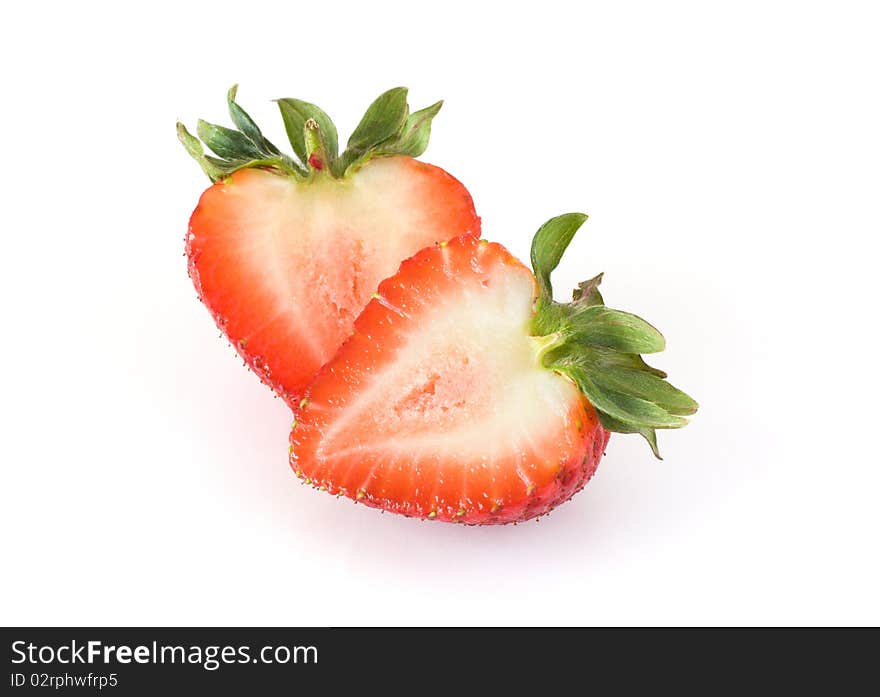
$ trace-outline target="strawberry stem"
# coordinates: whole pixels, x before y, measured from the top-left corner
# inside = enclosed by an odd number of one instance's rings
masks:
[[[551,351],[565,343],[565,335],[561,332],[557,331],[552,333],[541,336],[531,336],[530,338],[534,346],[536,363],[539,365],[544,365],[544,357]]]
[[[323,142],[319,124],[314,118],[308,118],[304,125],[304,140],[306,148],[306,161],[313,171],[322,171],[329,161]]]

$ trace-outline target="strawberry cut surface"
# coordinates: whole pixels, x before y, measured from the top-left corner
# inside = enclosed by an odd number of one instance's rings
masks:
[[[319,367],[332,356],[353,329],[354,321],[382,280],[395,272],[402,261],[426,246],[461,235],[480,236],[480,223],[469,194],[460,182],[440,168],[415,160],[428,146],[432,122],[443,102],[410,113],[406,87],[393,88],[380,95],[367,109],[343,152],[339,152],[338,132],[330,117],[316,105],[294,98],[276,99],[293,152],[290,156],[270,142],[236,100],[237,85],[227,92],[227,104],[234,129],[199,120],[196,137],[181,123],[176,124],[179,141],[214,184],[204,192],[190,220],[186,243],[189,272],[199,295],[226,336],[257,375],[289,403],[295,403]]]
[[[319,488],[404,515],[467,523],[502,523],[528,519],[544,513],[576,493],[594,472],[609,437],[593,408],[571,380],[540,365],[541,339],[528,334],[538,290],[533,273],[500,246],[464,235],[446,244],[429,247],[402,264],[398,273],[385,281],[354,325],[354,332],[336,356],[321,370],[299,408],[291,438],[291,464],[298,475]]]
[[[372,159],[356,173],[342,180],[323,175],[305,183],[260,169],[242,169],[206,190],[191,218],[187,246],[190,274],[200,295],[223,331],[253,370],[287,400],[296,400],[309,380],[352,332],[354,321],[382,280],[395,272],[401,261],[428,245],[462,234],[479,235],[479,225],[469,193],[457,180],[439,168],[402,156]]]

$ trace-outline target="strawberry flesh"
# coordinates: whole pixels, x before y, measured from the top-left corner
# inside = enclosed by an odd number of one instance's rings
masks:
[[[377,157],[342,180],[318,173],[306,181],[259,169],[242,169],[206,190],[191,218],[187,243],[189,271],[200,296],[227,337],[257,375],[290,403],[295,403],[316,371],[328,360],[351,333],[356,319],[381,280],[396,272],[400,262],[426,246],[459,235],[479,235],[480,226],[468,191],[453,177],[441,169],[404,156]]]
[[[580,490],[595,470],[609,437],[591,406],[572,381],[540,364],[541,340],[528,334],[538,291],[533,273],[499,245],[466,236],[427,248],[402,264],[398,273],[381,283],[379,290],[355,322],[353,335],[320,371],[298,409],[291,437],[291,464],[298,476],[318,487],[376,507],[410,516],[475,524],[515,522],[542,515]]]

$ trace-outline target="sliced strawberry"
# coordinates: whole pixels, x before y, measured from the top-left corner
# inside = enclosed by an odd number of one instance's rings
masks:
[[[479,236],[479,221],[467,190],[444,170],[412,159],[425,148],[432,118],[440,104],[409,116],[403,89],[393,90],[383,96],[370,109],[343,154],[336,156],[336,132],[330,119],[315,106],[294,99],[279,102],[298,160],[279,153],[235,102],[235,89],[229,95],[230,111],[239,131],[200,123],[199,135],[222,159],[205,156],[198,141],[179,126],[182,141],[216,183],[205,191],[191,218],[186,246],[190,273],[199,294],[220,327],[253,370],[288,401],[295,401],[319,367],[330,358],[352,331],[354,321],[382,280],[396,271],[401,261],[428,245],[463,234]]]
[[[318,487],[390,511],[416,517],[477,524],[514,522],[541,515],[578,492],[595,471],[611,430],[644,432],[653,442],[653,429],[684,425],[677,413],[692,413],[696,404],[666,383],[630,349],[636,345],[655,350],[659,333],[637,317],[605,308],[596,288],[597,279],[578,290],[576,302],[563,306],[552,301],[549,275],[584,216],[554,218],[538,232],[533,258],[538,277],[499,245],[465,236],[424,250],[402,264],[398,273],[385,281],[355,323],[354,334],[321,370],[298,409],[291,436],[290,461],[297,475]],[[640,396],[618,391],[634,380],[642,386]],[[618,378],[617,384],[607,387],[606,375]],[[600,402],[610,413],[598,411]]]

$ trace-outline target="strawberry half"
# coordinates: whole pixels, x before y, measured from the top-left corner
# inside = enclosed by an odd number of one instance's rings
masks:
[[[317,106],[292,98],[277,101],[296,157],[281,154],[237,103],[235,86],[226,98],[237,131],[199,121],[198,136],[218,157],[206,155],[199,140],[178,123],[179,139],[215,184],[205,191],[191,218],[186,246],[190,274],[198,293],[223,332],[258,376],[289,402],[294,402],[317,371],[352,332],[354,321],[382,280],[396,271],[401,261],[428,245],[462,235],[479,235],[480,225],[471,197],[463,185],[442,169],[414,160],[427,146],[432,121],[442,102],[410,115],[404,87],[382,94],[369,108],[341,155],[337,155],[337,132],[330,118]]]
[[[499,245],[465,236],[425,249],[403,263],[398,273],[384,282],[355,323],[353,335],[319,373],[298,408],[290,440],[290,463],[298,476],[316,487],[389,511],[415,517],[476,524],[517,522],[544,514],[580,490],[596,470],[611,431],[643,434],[657,454],[655,428],[679,428],[698,407],[692,399],[664,381],[665,374],[648,366],[638,354],[663,350],[663,335],[639,317],[606,307],[598,288],[601,276],[579,285],[570,304],[553,302],[550,275],[586,215],[570,214],[549,220],[536,234],[532,248],[533,273]]]

